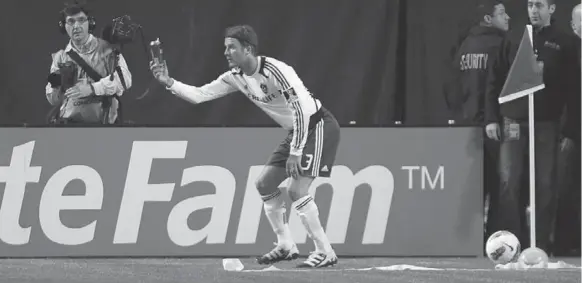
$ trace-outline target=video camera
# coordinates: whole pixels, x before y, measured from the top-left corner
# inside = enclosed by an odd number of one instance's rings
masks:
[[[143,38],[142,26],[134,22],[129,15],[125,15],[120,17],[114,18],[111,23],[105,26],[102,32],[102,38],[112,44],[121,44],[121,45],[133,42],[139,29]]]
[[[59,63],[58,66],[59,69],[48,76],[48,80],[51,84],[52,87],[56,88],[60,88],[63,92],[76,84],[78,71],[77,65],[72,62],[66,62],[64,63]]]

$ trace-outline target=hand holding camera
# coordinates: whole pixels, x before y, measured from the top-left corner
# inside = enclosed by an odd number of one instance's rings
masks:
[[[150,63],[150,68],[152,72],[152,73],[156,80],[167,87],[171,87],[172,83],[173,85],[173,80],[169,75],[166,63],[165,62],[157,63],[153,61],[151,62]]]

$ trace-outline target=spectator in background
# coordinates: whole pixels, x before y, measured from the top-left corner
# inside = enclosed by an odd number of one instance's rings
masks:
[[[572,132],[573,139],[571,144],[567,139],[563,139],[561,144],[559,156],[558,182],[558,188],[560,192],[554,239],[554,246],[556,255],[563,256],[580,256],[581,240],[580,228],[581,223],[580,186],[581,158],[580,145],[581,127],[580,98],[582,90],[581,87],[582,82],[580,69],[581,60],[579,56],[577,61],[571,63],[577,65],[577,71],[573,74],[569,74],[572,78],[573,87],[578,89],[577,95],[572,97],[568,104],[578,108],[572,108],[567,109],[564,122],[564,127]],[[581,10],[582,4],[578,4],[572,11],[572,29],[579,39],[574,41],[577,46],[577,53],[580,57],[580,37],[582,35],[581,28]]]
[[[445,92],[447,101],[454,113],[455,123],[470,125],[484,126],[485,95],[488,67],[497,54],[504,36],[509,28],[509,18],[502,0],[482,0],[477,7],[477,14],[478,24],[474,25],[460,45],[455,55],[453,63],[453,79]],[[486,139],[484,147],[484,201],[488,195],[496,191],[499,184],[497,176],[498,145],[494,141]],[[487,211],[495,210],[495,205],[490,199]],[[486,228],[485,236],[486,238],[494,232]]]
[[[539,65],[542,69],[545,88],[535,94],[535,117],[536,219],[536,233],[537,241],[536,246],[551,254],[550,240],[557,209],[556,164],[561,134],[565,137],[564,144],[569,144],[575,136],[569,128],[560,128],[560,118],[567,100],[576,95],[580,95],[579,90],[572,87],[571,77],[563,74],[576,74],[573,62],[577,57],[571,34],[560,30],[554,23],[552,16],[556,8],[555,0],[527,0],[529,20],[533,27],[533,45]],[[498,197],[498,210],[493,211],[492,219],[495,230],[508,230],[517,235],[525,246],[529,245],[528,231],[523,229],[524,210],[520,205],[520,192],[522,176],[528,172],[526,164],[528,152],[528,98],[522,98],[499,105],[498,99],[516,54],[525,26],[525,24],[515,31],[515,36],[507,36],[491,69],[486,97],[486,131],[490,139],[501,140],[499,170],[501,180]]]
[[[582,37],[582,14],[581,16],[582,10],[582,4],[578,4],[573,8],[572,15],[571,25],[574,32],[579,38]]]

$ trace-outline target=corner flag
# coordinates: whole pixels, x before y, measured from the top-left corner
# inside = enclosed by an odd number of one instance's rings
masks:
[[[529,206],[530,212],[530,247],[536,247],[536,196],[535,185],[536,181],[535,158],[535,145],[534,92],[538,91],[546,87],[543,82],[543,73],[538,64],[534,54],[532,41],[533,29],[532,25],[527,25],[523,35],[515,58],[513,62],[501,93],[499,99],[500,104],[522,98],[524,96],[528,96],[528,123],[529,128],[528,132],[529,154],[529,164],[530,202]]]
[[[516,56],[513,62],[506,80],[498,99],[500,104],[508,102],[517,99],[544,88],[542,72],[539,69],[535,56],[529,30],[532,27],[528,26],[524,31]]]

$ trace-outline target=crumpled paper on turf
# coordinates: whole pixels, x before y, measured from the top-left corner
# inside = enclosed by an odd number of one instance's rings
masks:
[[[241,259],[233,258],[225,258],[227,259],[223,259],[222,264],[223,262],[223,267],[225,271],[242,271],[244,268],[244,266],[240,260]]]
[[[507,270],[516,270],[539,269],[564,269],[581,268],[571,264],[566,263],[563,261],[559,261],[557,262],[548,262],[546,267],[544,267],[544,263],[542,262],[536,265],[527,265],[522,262],[513,262],[505,264],[497,264],[494,269]]]
[[[444,270],[440,268],[433,268],[423,267],[411,265],[403,264],[399,264],[401,265],[396,265],[381,267],[373,267],[372,269],[376,270],[387,271],[395,271],[414,270]]]

